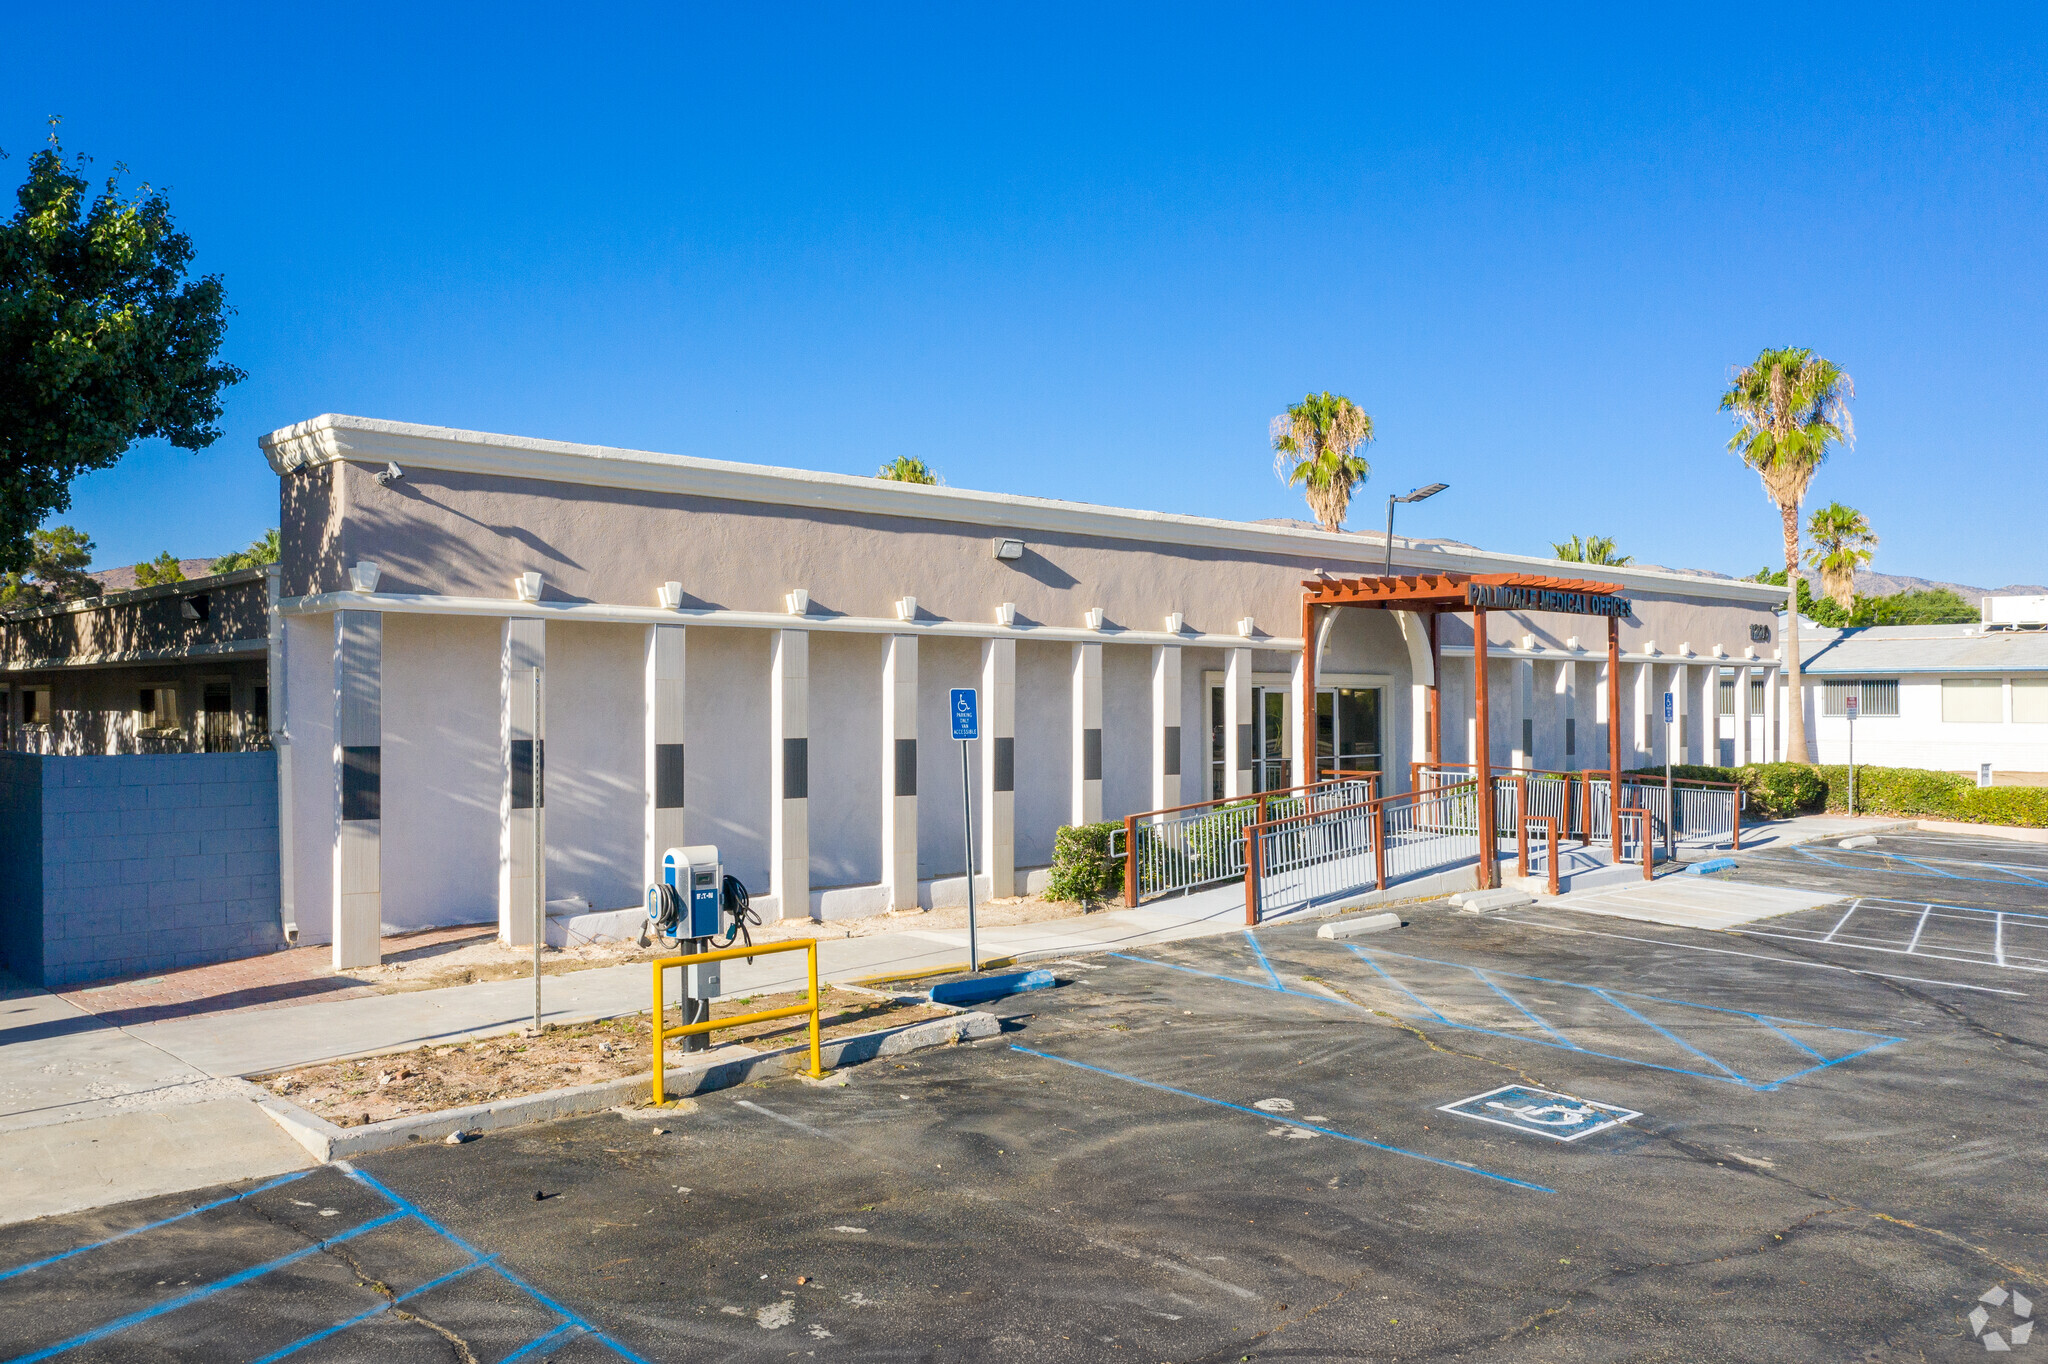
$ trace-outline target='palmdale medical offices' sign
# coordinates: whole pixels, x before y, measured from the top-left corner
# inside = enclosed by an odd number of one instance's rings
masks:
[[[1632,615],[1632,602],[1625,597],[1539,588],[1468,583],[1466,587],[1466,602],[1468,606],[1490,609],[1528,610],[1622,618]]]

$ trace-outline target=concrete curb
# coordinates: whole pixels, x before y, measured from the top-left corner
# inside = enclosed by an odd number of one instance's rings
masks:
[[[1397,929],[1401,926],[1400,915],[1390,912],[1380,912],[1331,923],[1326,923],[1317,930],[1316,937],[1323,939],[1339,939]]]
[[[407,1115],[360,1127],[343,1128],[245,1080],[250,1097],[289,1135],[322,1162],[364,1155],[419,1141],[438,1141],[457,1131],[480,1134],[530,1123],[586,1115],[649,1099],[651,1076],[644,1074],[432,1113]],[[868,1060],[997,1035],[1001,1024],[991,1013],[970,1012],[827,1042],[821,1047],[825,1067],[833,1070]],[[761,1053],[738,1045],[707,1054],[700,1064],[669,1069],[664,1080],[671,1097],[688,1097],[803,1070],[809,1060],[806,1044]]]
[[[1982,824],[1958,821],[1934,820],[1918,820],[1913,827],[1920,831],[1965,834],[2023,842],[2048,843],[2048,829]]]

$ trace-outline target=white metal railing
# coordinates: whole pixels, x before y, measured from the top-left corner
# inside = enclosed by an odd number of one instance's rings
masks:
[[[1293,908],[1370,887],[1382,890],[1391,883],[1468,861],[1478,856],[1477,783],[1464,783],[1345,805],[1330,805],[1251,826],[1248,835],[1254,854],[1246,876],[1248,922],[1256,923],[1264,913]]]
[[[1135,845],[1135,857],[1126,869],[1127,904],[1135,904],[1147,899],[1242,877],[1245,872],[1245,831],[1250,825],[1357,805],[1370,799],[1377,780],[1361,777],[1324,782],[1314,787],[1232,799],[1128,817],[1123,827],[1112,832],[1111,857],[1121,857],[1126,839]]]
[[[1730,786],[1674,783],[1668,794],[1663,782],[1650,778],[1624,778],[1622,782],[1622,807],[1646,810],[1651,818],[1653,838],[1662,846],[1716,847],[1725,844],[1739,847],[1739,820],[1742,798],[1740,790]],[[1590,779],[1594,828],[1608,828],[1613,799],[1609,780],[1604,776]]]

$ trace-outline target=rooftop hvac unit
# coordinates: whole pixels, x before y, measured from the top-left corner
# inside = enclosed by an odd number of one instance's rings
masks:
[[[1988,629],[2048,629],[2048,595],[1989,597],[1981,599],[1981,616],[1984,627]]]

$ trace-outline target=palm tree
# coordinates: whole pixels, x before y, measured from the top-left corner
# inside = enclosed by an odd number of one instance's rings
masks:
[[[1327,391],[1309,394],[1271,421],[1270,432],[1277,473],[1291,485],[1303,486],[1307,502],[1325,532],[1340,532],[1354,488],[1369,475],[1369,464],[1355,452],[1373,439],[1373,419],[1347,398]]]
[[[1807,564],[1820,570],[1824,591],[1846,611],[1854,609],[1853,575],[1856,570],[1870,562],[1879,540],[1862,513],[1837,501],[1813,513],[1808,529],[1815,546],[1806,555]]]
[[[1568,542],[1552,542],[1557,560],[1601,566],[1625,566],[1633,563],[1632,556],[1617,554],[1614,540],[1610,537],[1573,535]]]
[[[922,460],[909,456],[898,456],[888,464],[882,466],[876,475],[878,479],[925,485],[939,485],[942,481]]]
[[[1853,444],[1853,424],[1846,400],[1853,396],[1853,380],[1835,364],[1805,348],[1763,349],[1755,361],[1735,371],[1718,404],[1721,410],[1734,413],[1740,424],[1728,447],[1759,473],[1767,495],[1780,512],[1788,586],[1785,644],[1790,716],[1787,759],[1799,763],[1809,762],[1804,716],[1796,589],[1799,578],[1799,509],[1808,485],[1832,443]]]

